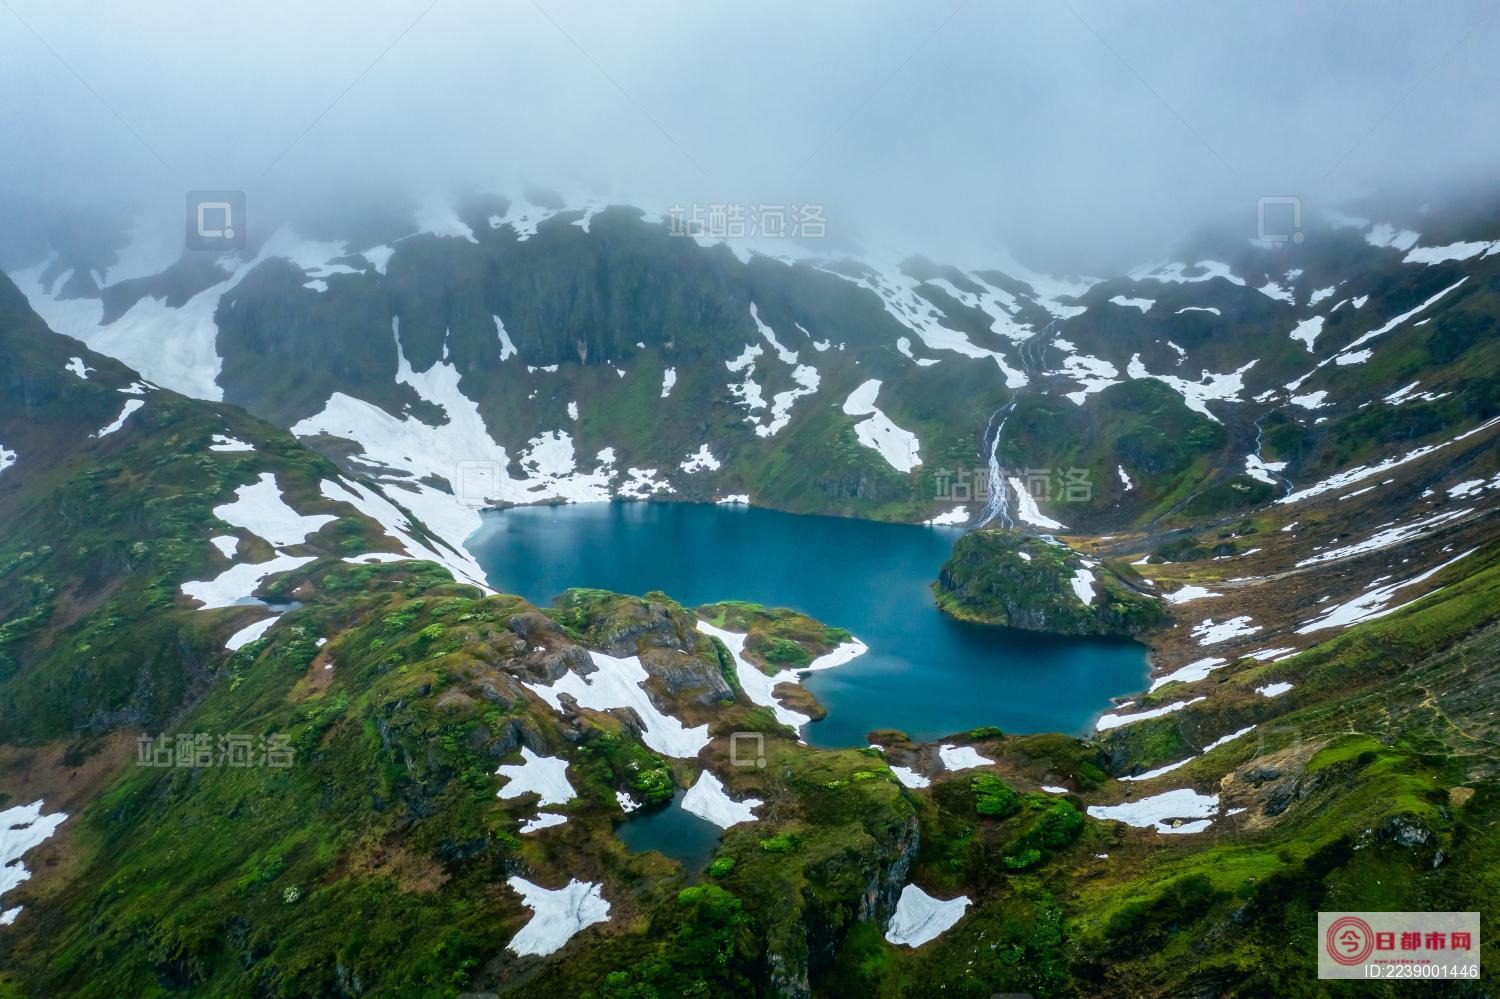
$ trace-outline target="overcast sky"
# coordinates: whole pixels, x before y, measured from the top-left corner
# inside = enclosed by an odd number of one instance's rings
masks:
[[[1167,3],[1062,0],[938,2],[585,3],[566,0],[369,0],[353,3],[169,1],[105,5],[64,0],[6,0],[0,7],[0,181],[9,211],[128,201],[177,214],[187,188],[247,189],[252,204],[534,182],[571,194],[596,191],[659,210],[673,204],[816,202],[825,205],[830,234],[979,265],[987,245],[1004,244],[1053,268],[1092,270],[1150,256],[1199,221],[1253,211],[1259,195],[1295,195],[1312,202],[1403,183],[1439,188],[1500,163],[1500,22],[1495,2]]]

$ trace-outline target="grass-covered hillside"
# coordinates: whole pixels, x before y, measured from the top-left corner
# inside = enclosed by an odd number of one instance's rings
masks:
[[[1009,318],[1043,330],[1049,310],[1005,279],[912,262],[920,296],[1034,385],[1013,394],[996,359],[896,343],[895,293],[866,273],[788,266],[641,232],[634,216],[559,220],[523,242],[487,222],[488,204],[472,213],[482,241],[428,236],[324,277],[327,297],[279,264],[241,274],[219,321],[223,386],[277,421],[175,392],[43,325],[14,286],[0,279],[0,799],[7,866],[0,908],[0,997],[103,997],[810,996],[1319,996],[1416,994],[1402,982],[1351,990],[1316,980],[1313,935],[1319,910],[1500,910],[1500,778],[1493,707],[1500,684],[1500,469],[1493,378],[1494,259],[1414,264],[1349,245],[1346,278],[1263,269],[1251,281],[1126,279],[1067,297],[1088,307],[1021,354],[993,309],[1014,293]],[[1136,636],[1152,646],[1150,688],[1102,710],[1089,735],[971,729],[928,744],[891,729],[841,751],[809,747],[797,727],[824,711],[800,681],[864,653],[842,623],[732,600],[693,609],[666,595],[571,589],[545,608],[486,588],[477,565],[414,512],[454,510],[425,462],[467,455],[404,422],[401,436],[366,410],[344,410],[399,442],[373,465],[346,460],[372,441],[333,444],[338,420],[311,434],[341,465],[281,427],[324,405],[335,382],[392,417],[465,433],[535,409],[537,432],[569,419],[576,457],[617,445],[616,471],[710,440],[718,477],[658,499],[748,492],[781,507],[912,519],[944,509],[928,499],[939,460],[981,462],[991,415],[1014,400],[998,450],[1006,465],[1083,467],[1098,488],[1075,503],[1040,501],[1065,527],[1026,523],[964,535],[937,581],[935,599],[954,616],[1009,627]],[[796,371],[750,318],[749,301],[785,346],[818,363],[823,394],[796,397],[785,430],[762,436],[748,423],[720,348],[761,345],[762,426]],[[1040,391],[1051,374],[1034,349],[1146,366],[1076,399]],[[1212,331],[1222,319],[1278,338],[1243,375],[1239,404],[1194,396],[1198,366],[1221,375],[1248,362]],[[325,319],[335,340],[380,333],[359,371],[273,364]],[[1358,362],[1340,363],[1379,310],[1417,310]],[[1489,996],[1500,958],[1489,941],[1481,981],[1419,986],[1424,995]],[[587,286],[528,285],[525,270],[550,253]],[[179,302],[216,277],[182,270],[157,291]],[[924,462],[899,473],[903,442],[877,416],[922,438]],[[1325,319],[1312,351],[1287,334],[1313,309]],[[875,378],[875,412],[845,413],[846,398]],[[701,863],[676,849],[709,824]],[[500,359],[501,326],[519,354]]]
[[[1022,629],[1072,635],[1137,635],[1159,624],[1164,617],[1158,598],[1141,585],[1128,565],[1109,566],[1079,555],[1061,542],[1044,538],[1031,538],[995,530],[970,531],[959,539],[933,586],[940,608],[961,619]]]

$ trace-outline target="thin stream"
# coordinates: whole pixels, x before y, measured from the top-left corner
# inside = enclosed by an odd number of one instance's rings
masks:
[[[1005,424],[1017,403],[1017,396],[1013,390],[1011,401],[992,415],[986,429],[986,438],[989,442],[988,455],[988,474],[989,498],[975,527],[982,527],[998,519],[1005,529],[1013,529],[1015,525],[1009,511],[1009,491],[999,462],[999,451]],[[1021,343],[1019,351],[1024,371],[1029,378],[1034,377],[1044,355],[1045,344],[1059,321],[1055,318],[1041,330]]]
[[[1016,404],[1014,397],[1008,404],[995,412],[990,419],[990,426],[994,428],[991,435],[988,426],[986,435],[990,440],[988,460],[989,498],[976,526],[982,527],[999,518],[1004,528],[1013,529],[1014,523],[1009,511],[1008,487],[1004,479],[998,455],[1005,423]]]

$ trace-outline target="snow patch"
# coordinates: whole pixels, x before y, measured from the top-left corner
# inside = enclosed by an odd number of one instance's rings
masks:
[[[984,757],[971,747],[967,746],[956,746],[952,744],[944,744],[939,747],[939,754],[940,760],[945,768],[950,771],[956,771],[993,764],[994,761]]]
[[[522,897],[523,904],[534,912],[534,916],[511,940],[508,947],[518,955],[544,956],[558,951],[575,935],[587,926],[609,920],[610,905],[602,896],[602,885],[572,880],[564,888],[553,890],[543,888],[518,876],[512,876],[506,883]]]
[[[852,416],[868,416],[869,418],[855,424],[856,436],[861,444],[878,452],[885,461],[899,472],[908,473],[920,463],[919,442],[917,436],[895,425],[875,404],[882,382],[877,379],[869,379],[854,390],[843,404],[843,413]]]
[[[388,264],[395,251],[394,247],[390,245],[380,245],[363,250],[360,254],[371,264],[375,272],[382,276],[386,274]]]
[[[705,769],[691,788],[684,794],[680,804],[684,810],[724,829],[740,823],[758,820],[753,810],[763,803],[760,799],[750,798],[737,802],[729,797],[719,779]]]
[[[1165,792],[1138,800],[1111,806],[1094,805],[1087,808],[1087,814],[1096,819],[1119,821],[1137,828],[1154,828],[1161,834],[1176,834],[1200,832],[1207,828],[1220,809],[1219,795],[1203,795],[1189,788]]]
[[[1488,256],[1500,251],[1500,240],[1485,242],[1466,241],[1431,247],[1413,247],[1403,259],[1403,262],[1431,265],[1452,261],[1467,260],[1480,255]]]
[[[964,526],[969,521],[969,514],[966,506],[960,505],[924,521],[927,526]]]
[[[234,633],[226,642],[226,649],[233,652],[261,638],[279,619],[279,615],[272,615],[271,617],[253,623]]]
[[[1275,474],[1284,470],[1288,463],[1284,461],[1276,462],[1269,462],[1254,454],[1246,455],[1245,462],[1247,474],[1253,478],[1266,484],[1275,485],[1280,481]]]
[[[1206,619],[1192,629],[1193,637],[1198,639],[1200,645],[1220,644],[1233,638],[1256,634],[1262,629],[1252,625],[1252,618],[1247,615],[1241,615],[1216,624],[1213,618]]]
[[[928,787],[931,783],[930,779],[918,773],[911,768],[896,766],[890,766],[891,771],[902,785],[911,789],[918,789]]]
[[[220,520],[263,539],[275,548],[305,543],[306,538],[337,518],[326,514],[303,516],[286,503],[272,473],[266,472],[255,482],[239,487],[232,502],[214,508],[213,513]]]
[[[255,450],[253,446],[236,438],[223,434],[213,434],[209,450],[217,452],[250,452]]]
[[[1465,276],[1452,285],[1445,288],[1411,309],[1392,318],[1379,328],[1363,334],[1345,347],[1336,358],[1340,364],[1349,363],[1342,360],[1342,356],[1355,351],[1365,343],[1389,332],[1416,315],[1424,311],[1461,286],[1469,279]],[[1327,363],[1327,359],[1318,366]]]
[[[1363,554],[1406,542],[1447,523],[1475,513],[1473,508],[1462,508],[1455,510],[1448,510],[1406,525],[1388,525],[1363,541],[1322,551],[1296,562],[1298,568]],[[1465,483],[1449,491],[1452,496],[1468,495],[1460,491]],[[1476,483],[1482,484],[1482,480],[1475,480]]]
[[[1095,598],[1095,578],[1092,572],[1085,568],[1078,568],[1070,579],[1070,584],[1077,598],[1086,605],[1092,605]]]
[[[1421,237],[1418,233],[1403,229],[1399,230],[1387,223],[1380,223],[1373,226],[1365,235],[1365,239],[1368,244],[1381,248],[1392,248],[1404,252],[1412,249]]]
[[[1170,604],[1180,604],[1196,600],[1220,596],[1221,594],[1213,592],[1204,587],[1188,584],[1171,593],[1164,594],[1164,598]]]
[[[1126,373],[1133,379],[1153,378],[1166,384],[1182,396],[1187,407],[1217,422],[1218,418],[1207,408],[1207,402],[1213,400],[1237,402],[1244,387],[1243,375],[1258,362],[1254,359],[1235,371],[1221,374],[1205,371],[1199,380],[1193,381],[1174,376],[1151,374],[1140,360],[1139,354],[1133,354]]]
[[[1478,426],[1455,437],[1449,441],[1421,446],[1400,456],[1387,459],[1368,466],[1362,466],[1340,472],[1311,486],[1293,492],[1277,500],[1278,504],[1290,504],[1353,484],[1388,471],[1482,432],[1500,423],[1500,417],[1495,417]]]
[[[355,562],[396,561],[405,557],[436,562],[445,565],[459,578],[492,592],[486,584],[484,571],[465,549],[454,549],[435,543],[430,545],[416,538],[416,529],[406,515],[394,502],[360,482],[345,482],[325,479],[320,484],[320,491],[326,499],[347,503],[382,526],[405,550],[405,555],[393,553],[373,553],[358,557]],[[419,500],[413,506],[425,506],[421,518],[434,530],[455,533],[463,529],[462,523],[445,525],[435,518],[461,509],[448,502],[422,503],[431,493],[408,494],[408,502]]]
[[[643,722],[642,742],[658,752],[678,758],[693,758],[710,743],[707,724],[690,728],[655,706],[644,687],[649,675],[636,656],[618,658],[601,652],[589,651],[589,655],[597,669],[585,678],[570,670],[549,686],[537,683],[523,683],[525,687],[540,697],[555,710],[563,710],[561,695],[570,695],[580,707],[598,711],[633,709]]]
[[[931,351],[949,351],[970,358],[991,358],[1004,374],[1007,387],[1018,388],[1028,383],[1027,375],[1008,366],[1001,353],[975,345],[964,333],[943,324],[944,314],[918,288],[925,283],[904,274],[896,264],[884,271],[865,266],[857,275],[844,268],[824,268],[830,273],[876,294],[889,314],[914,334]],[[975,276],[965,275],[973,283],[990,290],[983,296],[966,293],[947,282],[932,282],[930,286],[940,288],[963,305],[982,311],[991,318],[991,330],[1016,342],[1027,339],[1035,331],[1014,321],[1005,310],[999,289],[992,289]],[[1063,306],[1055,308],[1053,302],[1041,301],[1042,305],[1057,315],[1060,309],[1081,313],[1081,308]]]
[[[1079,384],[1081,389],[1065,394],[1068,399],[1081,406],[1088,395],[1100,391],[1119,382],[1119,371],[1112,363],[1096,357],[1070,352],[1063,359],[1061,373]],[[1067,341],[1057,340],[1053,344],[1060,347]]]
[[[931,896],[914,884],[903,886],[894,914],[885,932],[885,938],[893,944],[912,947],[918,947],[936,938],[956,924],[963,916],[971,902],[967,896],[959,896],[950,900],[941,900]]]
[[[1295,305],[1295,296],[1293,291],[1282,287],[1274,281],[1269,282],[1255,290],[1268,297],[1285,303],[1289,305]]]
[[[1396,612],[1418,601],[1420,597],[1395,606],[1388,606],[1397,591],[1420,584],[1478,549],[1471,550],[1407,580],[1376,587],[1356,597],[1332,607],[1321,616],[1297,629],[1299,635],[1335,627],[1348,627],[1380,618]],[[1434,590],[1423,597],[1439,591]]]
[[[301,557],[277,553],[272,559],[259,563],[236,565],[210,580],[184,582],[182,586],[183,596],[200,601],[205,609],[215,609],[253,602],[252,593],[270,576],[294,570],[315,560],[312,556]]]
[[[1018,500],[1016,515],[1020,521],[1034,526],[1058,530],[1066,530],[1065,525],[1042,514],[1034,498],[1026,488],[1024,483],[1019,477],[1011,476],[1006,481],[1015,492]]]
[[[1119,780],[1123,782],[1137,782],[1151,780],[1174,771],[1191,762],[1197,757],[1188,757],[1188,758],[1136,775],[1121,776]]]
[[[1163,283],[1177,283],[1181,284],[1206,282],[1216,278],[1221,278],[1235,285],[1243,287],[1247,283],[1242,279],[1234,275],[1229,265],[1219,261],[1206,259],[1190,265],[1180,262],[1175,262],[1159,266],[1143,268],[1131,273],[1131,277],[1137,280],[1151,280]],[[1200,273],[1194,274],[1185,273],[1190,268]]]
[[[20,860],[25,854],[51,837],[69,816],[61,811],[43,815],[44,800],[39,799],[27,805],[18,805],[0,811],[0,898],[31,877],[31,873]],[[17,906],[0,913],[0,925],[8,925],[14,922],[22,908]]]
[[[507,779],[507,783],[496,793],[502,799],[516,798],[529,793],[538,793],[540,806],[565,804],[577,796],[566,775],[568,760],[561,758],[539,756],[523,745],[520,750],[522,757],[522,764],[501,765],[495,773]]]
[[[780,360],[789,365],[796,365],[798,360],[798,353],[788,349],[780,343],[771,327],[762,321],[759,316],[757,307],[753,301],[750,305],[751,317],[761,335],[770,345]]]
[[[772,709],[777,721],[799,731],[811,718],[781,705],[774,695],[775,688],[782,683],[800,683],[803,674],[843,665],[867,651],[867,647],[857,639],[841,644],[832,651],[814,660],[807,666],[797,670],[787,669],[770,676],[744,657],[744,648],[748,635],[719,628],[700,619],[696,623],[699,632],[721,640],[735,661],[737,679],[742,690],[753,703]]]
[[[1315,316],[1300,321],[1289,335],[1293,339],[1304,343],[1307,351],[1312,353],[1316,339],[1321,334],[1325,321],[1325,316]]]
[[[519,833],[527,834],[566,823],[568,817],[562,814],[547,812],[539,812],[537,816],[526,820],[519,826]]]
[[[1322,408],[1328,404],[1326,400],[1329,393],[1325,390],[1318,391],[1302,395],[1291,396],[1289,401],[1293,404],[1308,409],[1315,409]]]
[[[120,415],[111,423],[90,436],[97,438],[101,438],[114,433],[121,429],[128,417],[144,406],[144,402],[139,399],[126,400]]]
[[[1104,713],[1095,723],[1096,731],[1105,731],[1139,721],[1162,716],[1179,711],[1191,705],[1206,700],[1202,695],[1186,701],[1173,702],[1167,705],[1130,714]]]
[[[1154,691],[1171,682],[1192,683],[1204,679],[1214,670],[1227,664],[1227,660],[1219,657],[1208,657],[1193,661],[1164,676],[1154,679],[1148,691]]]
[[[700,471],[716,471],[721,467],[721,463],[712,453],[708,444],[702,444],[698,450],[681,463],[680,467],[686,474],[693,474]]]
[[[500,344],[500,355],[499,360],[503,362],[511,357],[518,355],[518,351],[510,337],[500,317],[492,314]]]
[[[618,496],[634,499],[646,499],[659,493],[675,493],[675,488],[668,481],[657,481],[658,469],[629,467],[626,471],[626,480],[617,489]]]
[[[1451,393],[1446,392],[1436,393],[1430,391],[1418,393],[1414,391],[1420,386],[1420,381],[1415,381],[1384,397],[1385,402],[1392,405],[1400,405],[1413,400],[1418,400],[1427,402],[1434,401],[1445,397]]]

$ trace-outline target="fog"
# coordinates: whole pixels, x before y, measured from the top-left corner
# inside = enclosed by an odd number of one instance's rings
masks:
[[[1157,256],[1197,225],[1227,218],[1253,220],[1258,196],[1299,196],[1310,208],[1399,189],[1451,196],[1499,162],[1500,20],[1494,2],[1293,4],[1040,2],[588,3],[571,0],[365,0],[359,3],[206,3],[202,0],[103,5],[53,0],[6,0],[0,7],[0,85],[4,92],[0,191],[9,239],[133,211],[178,222],[187,189],[244,189],[254,217],[354,211],[475,188],[505,192],[538,183],[571,198],[594,194],[664,212],[670,205],[821,204],[830,245],[980,263],[1001,246],[1045,269],[1096,273]]]

